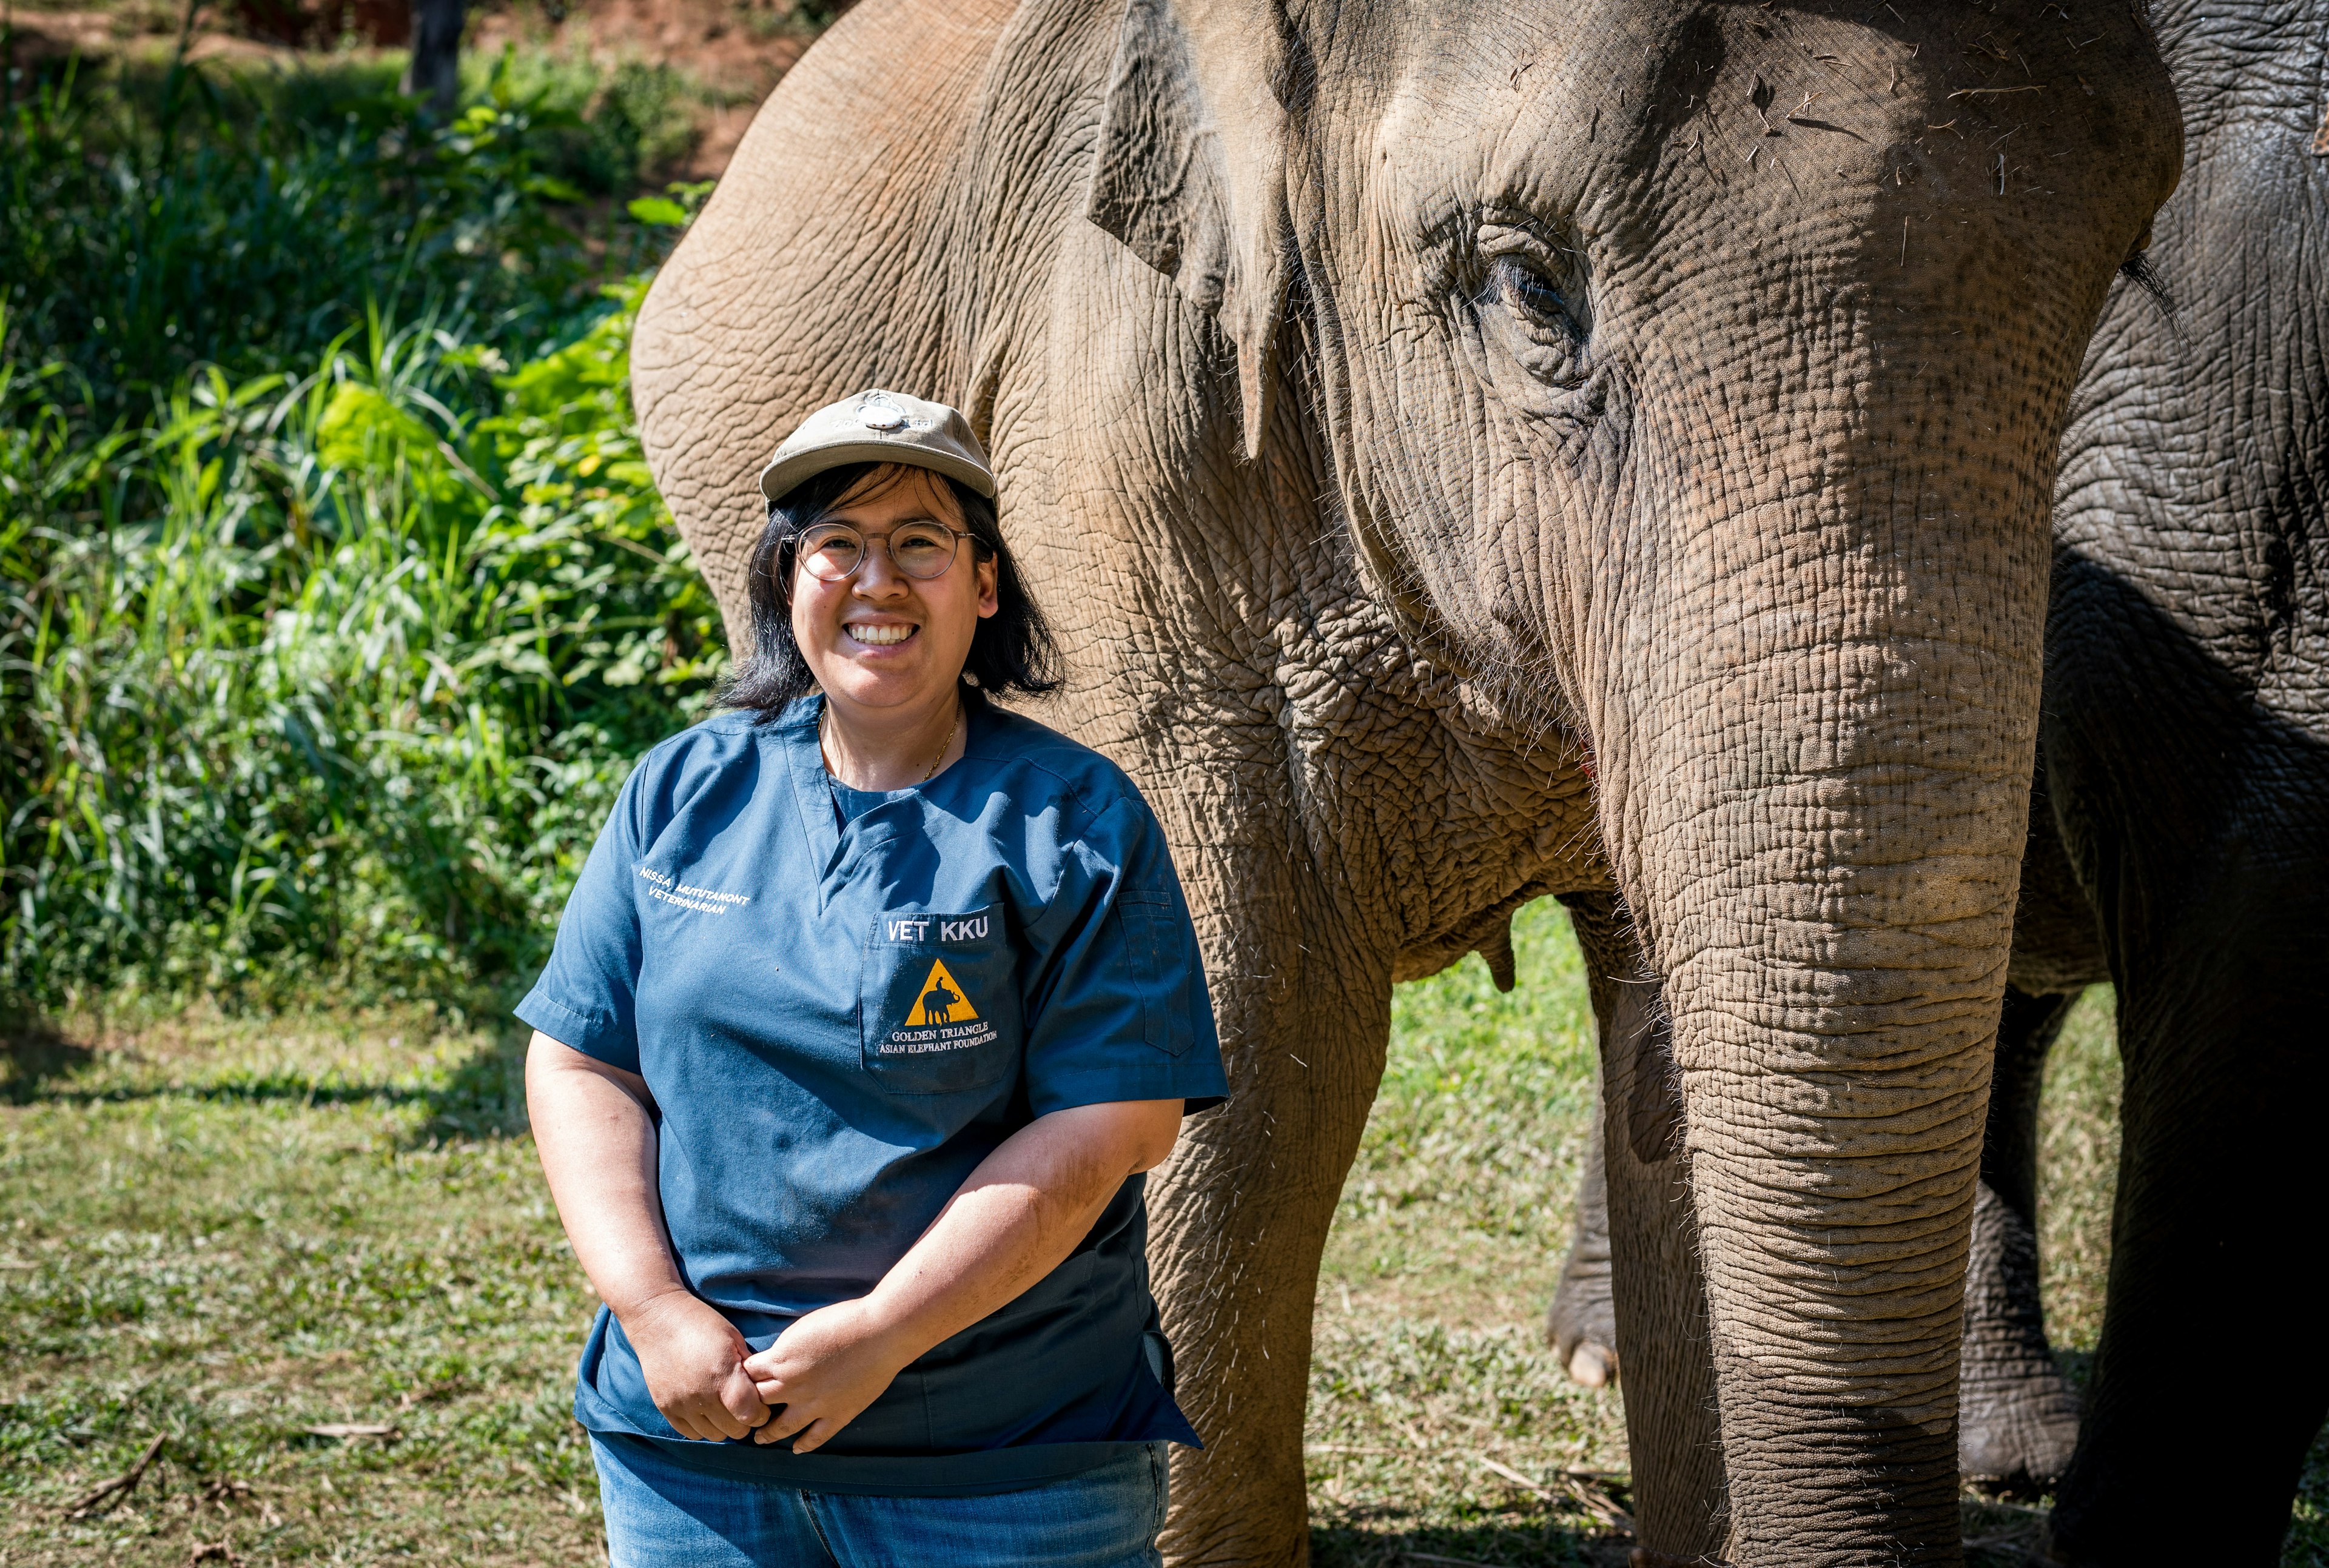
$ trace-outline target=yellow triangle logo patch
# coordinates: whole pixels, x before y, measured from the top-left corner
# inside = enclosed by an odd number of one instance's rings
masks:
[[[936,961],[903,1028],[929,1028],[977,1019],[979,1016],[941,960]]]

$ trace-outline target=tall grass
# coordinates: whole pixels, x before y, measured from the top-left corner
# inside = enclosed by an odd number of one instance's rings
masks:
[[[38,1008],[126,991],[269,995],[318,986],[461,1000],[537,962],[566,887],[632,758],[698,710],[721,664],[716,613],[647,478],[627,405],[628,332],[644,281],[590,287],[597,266],[558,207],[572,193],[536,169],[540,126],[505,61],[476,104],[433,133],[375,93],[346,98],[346,135],[294,156],[220,117],[193,136],[167,91],[150,107],[118,94],[102,111],[124,126],[108,178],[143,215],[99,215],[88,193],[95,109],[73,107],[71,79],[45,85],[11,120],[6,247],[37,260],[0,310],[0,999]],[[58,207],[42,232],[13,227],[27,202]],[[623,245],[652,257],[656,234],[626,221]]]
[[[633,756],[693,712],[720,666],[715,610],[649,484],[624,402],[627,333],[639,284],[578,341],[494,379],[499,411],[465,418],[439,394],[487,361],[441,329],[372,322],[298,379],[273,373],[236,383],[213,368],[181,381],[151,425],[78,446],[52,392],[66,376],[0,368],[6,521],[0,524],[0,700],[10,773],[0,850],[0,988],[36,1000],[116,985],[217,989],[328,979],[399,992],[503,974],[534,961],[595,825]]]
[[[399,320],[430,314],[514,357],[558,331],[578,292],[652,260],[653,240],[630,225],[592,236],[572,218],[589,182],[606,189],[637,177],[642,137],[625,106],[650,105],[666,123],[671,102],[612,80],[592,99],[589,69],[504,54],[478,84],[479,95],[451,125],[433,126],[373,66],[343,65],[284,76],[213,72],[178,62],[158,71],[126,63],[93,80],[76,65],[40,81],[0,119],[0,300],[11,312],[11,350],[27,363],[69,362],[98,422],[144,418],[148,400],[200,363],[216,363],[238,379],[310,361],[372,305]],[[674,133],[659,128],[648,140],[666,152]],[[578,107],[600,109],[586,126]]]

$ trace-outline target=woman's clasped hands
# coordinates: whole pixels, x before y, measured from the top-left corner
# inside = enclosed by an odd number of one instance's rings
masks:
[[[626,1326],[657,1409],[682,1437],[712,1441],[746,1437],[764,1444],[792,1437],[795,1453],[811,1452],[841,1431],[888,1387],[914,1354],[895,1343],[866,1300],[844,1301],[803,1315],[769,1348],[757,1353],[724,1315],[688,1292],[675,1291],[643,1305]]]
[[[837,1302],[798,1318],[774,1344],[742,1362],[759,1397],[772,1409],[772,1417],[754,1433],[756,1441],[766,1444],[791,1437],[794,1453],[810,1452],[834,1436],[880,1396],[920,1351],[903,1343],[895,1329],[884,1322],[871,1298]]]
[[[722,1314],[683,1288],[665,1291],[619,1315],[657,1411],[682,1437],[711,1441],[740,1437],[768,1422],[771,1411],[743,1366],[751,1348],[740,1331]]]

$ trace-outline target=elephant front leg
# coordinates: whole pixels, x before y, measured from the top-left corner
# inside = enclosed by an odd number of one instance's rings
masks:
[[[1177,1360],[1177,1398],[1206,1445],[1204,1451],[1174,1451],[1172,1515],[1162,1545],[1174,1564],[1285,1564],[1306,1560],[1309,1520],[1302,1450],[1317,1272],[1330,1223],[1381,1080],[1389,1030],[1390,963],[1337,955],[1329,939],[1296,940],[1306,921],[1258,916],[1269,904],[1248,885],[1242,900],[1214,902],[1249,917],[1207,953],[1227,956],[1210,977],[1232,1091],[1227,1105],[1186,1122],[1176,1153],[1149,1183],[1153,1282]]]
[[[2055,1363],[2046,1336],[2040,1290],[2036,1216],[2038,1112],[2046,1056],[2076,1000],[2076,994],[2029,995],[2009,987],[2003,1009],[1968,1261],[1964,1357],[1960,1387],[1960,1467],[1967,1478],[2027,1488],[2044,1488],[2067,1470],[2078,1437],[2079,1400]]]
[[[2146,962],[2125,964],[2117,995],[2122,1068],[2121,1150],[2106,1310],[2079,1448],[2060,1488],[2051,1526],[2057,1557],[2079,1568],[2163,1562],[2258,1568],[2281,1563],[2297,1485],[2329,1410],[2329,1343],[2315,1276],[2322,1232],[2321,1108],[2329,1103],[2329,1060],[2322,1026],[2329,989],[2321,947],[2329,923],[2329,832],[2306,844],[2232,845],[2213,880],[2195,875],[2176,885],[2192,891],[2184,904],[2127,902],[2159,924],[2114,936],[2145,940]],[[2162,1456],[2207,1455],[2210,1507],[2161,1506]],[[2329,787],[2312,795],[2315,822],[2329,823]]]
[[[1695,1210],[1682,1150],[1681,1102],[1674,1080],[1665,1009],[1634,934],[1613,897],[1596,895],[1564,898],[1585,959],[1599,1039],[1602,1070],[1601,1120],[1595,1149],[1604,1170],[1611,1308],[1617,1348],[1622,1359],[1637,1538],[1648,1554],[1688,1562],[1721,1551],[1729,1535],[1728,1502],[1704,1280],[1698,1261]]]

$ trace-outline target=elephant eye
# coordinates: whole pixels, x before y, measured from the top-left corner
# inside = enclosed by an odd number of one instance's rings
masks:
[[[1495,282],[1504,297],[1517,312],[1543,325],[1552,326],[1580,339],[1583,335],[1579,315],[1556,282],[1523,259],[1508,256],[1498,258],[1495,265]]]

